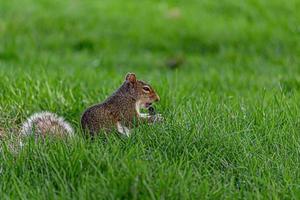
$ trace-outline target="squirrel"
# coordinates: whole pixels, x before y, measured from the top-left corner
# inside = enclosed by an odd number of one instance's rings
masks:
[[[116,91],[102,103],[93,106],[87,109],[83,114],[81,118],[81,126],[83,130],[93,136],[102,130],[108,132],[115,129],[121,134],[129,136],[131,128],[135,125],[135,121],[138,123],[142,122],[151,123],[163,120],[160,114],[155,114],[155,111],[151,104],[160,100],[160,98],[153,88],[148,84],[143,81],[136,79],[136,75],[133,73],[128,73],[125,78],[124,82],[117,91]],[[42,112],[34,114],[26,120],[26,121],[22,126],[20,133],[23,135],[29,135],[35,132],[35,136],[40,136],[44,137],[48,134],[63,136],[74,136],[74,131],[70,124],[64,120],[64,118],[60,117],[53,113],[47,112]],[[149,109],[149,114],[139,112],[141,108]]]
[[[121,86],[109,97],[102,103],[93,106],[87,109],[83,114],[81,119],[81,123],[83,130],[89,132],[92,136],[96,134],[101,130],[108,131],[115,129],[121,134],[129,136],[131,127],[132,129],[136,123],[135,122],[139,123],[142,122],[151,123],[162,120],[161,114],[153,115],[144,113],[140,113],[140,109],[143,108],[147,109],[151,107],[152,103],[157,102],[161,99],[160,98],[153,88],[145,82],[137,79],[135,73],[128,73],[125,78],[125,80]]]

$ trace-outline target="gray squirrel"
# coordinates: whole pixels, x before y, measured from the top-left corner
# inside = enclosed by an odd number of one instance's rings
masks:
[[[154,109],[151,105],[155,102],[159,102],[160,98],[153,88],[145,82],[137,79],[135,73],[128,73],[125,78],[125,80],[121,86],[110,96],[103,102],[90,107],[85,110],[81,118],[81,124],[83,131],[89,135],[93,136],[101,131],[110,132],[113,130],[117,130],[121,134],[128,136],[130,135],[130,130],[141,123],[148,123],[161,122],[163,119],[160,114],[156,114]],[[33,115],[26,120],[21,129],[21,135],[29,135],[34,132],[36,136],[45,136],[48,134],[52,134],[60,136],[74,136],[74,131],[70,124],[62,118],[51,112],[41,112]],[[140,108],[148,109],[149,113],[140,113]]]

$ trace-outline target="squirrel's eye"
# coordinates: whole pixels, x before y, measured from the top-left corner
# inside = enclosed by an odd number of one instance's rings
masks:
[[[142,88],[144,89],[143,90],[146,92],[150,92],[150,88],[146,86]]]

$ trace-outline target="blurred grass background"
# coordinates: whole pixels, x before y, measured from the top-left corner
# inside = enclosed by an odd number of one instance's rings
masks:
[[[3,149],[0,158],[0,195],[4,198],[49,198],[136,199],[251,198],[298,199],[300,193],[299,138],[300,122],[299,118],[300,86],[300,1],[296,0],[252,0],[242,1],[232,0],[218,1],[200,0],[138,1],[104,0],[100,1],[16,0],[0,0],[0,125],[5,132],[16,134],[20,125],[31,113],[43,110],[50,110],[63,116],[77,128],[79,136],[70,142],[54,141],[44,144],[30,143],[17,155]],[[138,128],[130,139],[109,138],[106,143],[101,139],[91,142],[85,140],[80,136],[79,119],[85,108],[106,98],[122,83],[125,75],[128,71],[136,73],[138,78],[150,82],[160,95],[162,100],[156,107],[166,118],[166,124]],[[4,141],[2,145],[6,146],[8,142]]]

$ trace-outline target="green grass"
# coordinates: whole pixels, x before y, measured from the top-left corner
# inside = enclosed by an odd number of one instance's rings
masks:
[[[1,142],[0,163],[0,199],[229,199],[238,198],[261,199],[300,199],[300,50],[300,0],[258,0],[240,1],[236,0],[214,1],[207,0],[137,1],[106,0],[100,1],[34,0],[0,0],[0,125],[10,137]],[[162,101],[155,106],[166,119],[164,123],[151,126],[146,125],[135,129],[130,138],[121,138],[113,134],[105,138],[101,135],[92,142],[81,137],[79,119],[85,108],[106,99],[122,82],[128,71],[136,73],[138,78],[150,82],[160,95]],[[45,143],[36,143],[29,137],[20,153],[12,153],[7,146],[17,142],[15,136],[21,124],[30,114],[44,110],[53,111],[65,117],[77,130],[76,138],[65,141],[50,139]],[[180,59],[184,63],[176,69],[169,69],[165,64],[168,59]]]

